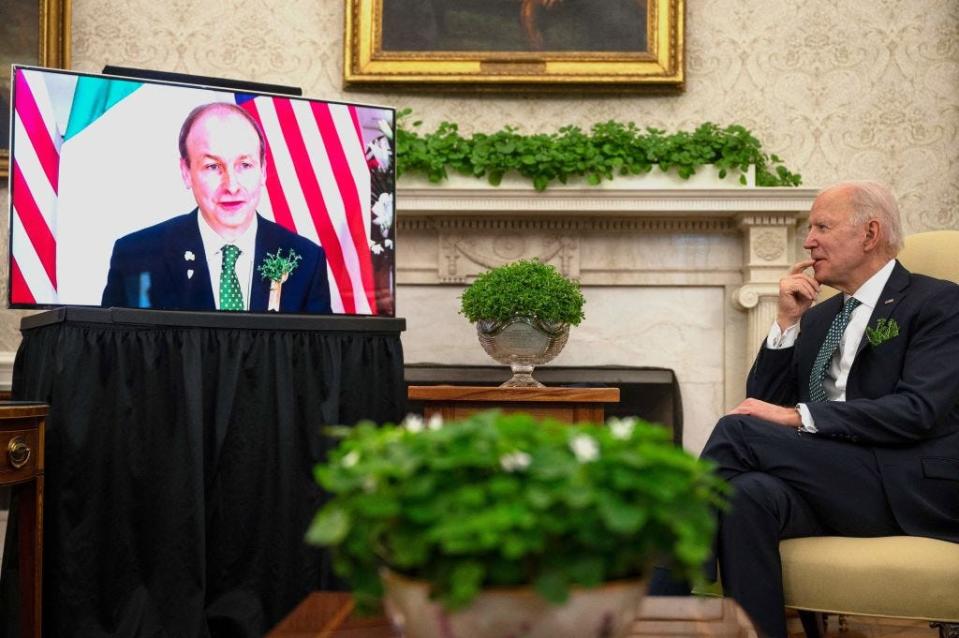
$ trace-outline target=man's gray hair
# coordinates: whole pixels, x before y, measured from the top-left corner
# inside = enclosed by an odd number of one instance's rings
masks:
[[[880,182],[872,180],[853,180],[840,183],[830,188],[841,187],[848,189],[853,210],[851,220],[854,224],[864,224],[873,219],[879,220],[886,246],[892,256],[897,255],[903,246],[903,234],[899,208],[894,195],[889,187]]]

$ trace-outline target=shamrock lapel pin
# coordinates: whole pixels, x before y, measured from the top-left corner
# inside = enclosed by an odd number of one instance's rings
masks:
[[[187,261],[195,261],[195,255],[192,251],[188,250],[184,252],[184,260]]]
[[[287,257],[282,257],[282,250],[278,249],[275,255],[267,252],[266,257],[257,268],[262,277],[270,280],[270,288],[267,311],[279,311],[281,296],[282,286],[296,268],[302,257],[289,248]]]
[[[875,348],[885,342],[890,340],[899,335],[899,326],[895,319],[889,318],[881,318],[876,321],[875,326],[866,328],[866,336],[870,344]]]

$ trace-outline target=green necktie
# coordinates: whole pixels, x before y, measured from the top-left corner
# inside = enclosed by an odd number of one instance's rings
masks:
[[[244,303],[239,281],[235,269],[236,262],[241,252],[234,244],[226,244],[221,250],[223,258],[220,280],[220,304],[219,309],[225,311],[244,311]]]
[[[853,297],[848,297],[841,310],[834,319],[827,333],[812,367],[809,381],[810,399],[813,402],[827,401],[827,397],[823,386],[823,382],[828,364],[839,344],[843,333],[847,326],[852,312],[861,302]]]

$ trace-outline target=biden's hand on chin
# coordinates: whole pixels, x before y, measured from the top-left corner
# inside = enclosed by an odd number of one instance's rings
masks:
[[[814,264],[814,260],[808,259],[794,264],[786,275],[779,281],[779,295],[777,305],[777,322],[783,331],[797,323],[805,312],[809,309],[819,294],[820,284],[816,279],[803,272]]]
[[[731,415],[736,414],[753,416],[778,425],[791,428],[797,428],[802,424],[800,416],[796,408],[776,405],[749,397],[728,413]]]

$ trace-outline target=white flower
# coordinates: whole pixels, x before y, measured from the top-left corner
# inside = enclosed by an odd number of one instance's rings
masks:
[[[622,419],[613,417],[608,420],[608,426],[610,429],[613,438],[624,440],[631,437],[637,421],[635,417],[629,417]]]
[[[381,137],[370,142],[367,148],[368,152],[372,154],[377,163],[377,169],[383,171],[389,170],[391,159],[391,151],[388,139]]]
[[[384,249],[382,245],[376,242],[370,241],[370,250],[374,255],[378,255],[382,253]]]
[[[580,463],[590,462],[596,460],[599,456],[599,450],[597,442],[591,437],[583,433],[572,438],[569,444],[570,448]]]
[[[401,425],[410,433],[418,433],[423,431],[424,427],[424,421],[420,416],[413,414],[408,414]]]
[[[443,420],[442,416],[438,413],[434,413],[430,418],[427,424],[428,429],[434,431],[441,429],[443,425]]]
[[[518,451],[503,455],[500,459],[500,464],[505,471],[509,472],[522,471],[529,467],[531,460],[530,455],[521,451]]]
[[[345,468],[350,468],[355,466],[358,462],[360,458],[359,454],[355,449],[344,456],[341,460],[341,465]]]
[[[184,254],[184,260],[187,261],[195,261],[195,254],[191,251],[187,250]]]
[[[377,224],[380,228],[384,236],[386,236],[393,223],[393,195],[390,193],[381,193],[377,201],[372,207],[372,211],[374,215],[373,223]]]
[[[379,130],[382,131],[387,138],[392,139],[393,137],[393,132],[390,124],[386,120],[380,119],[377,123]]]

